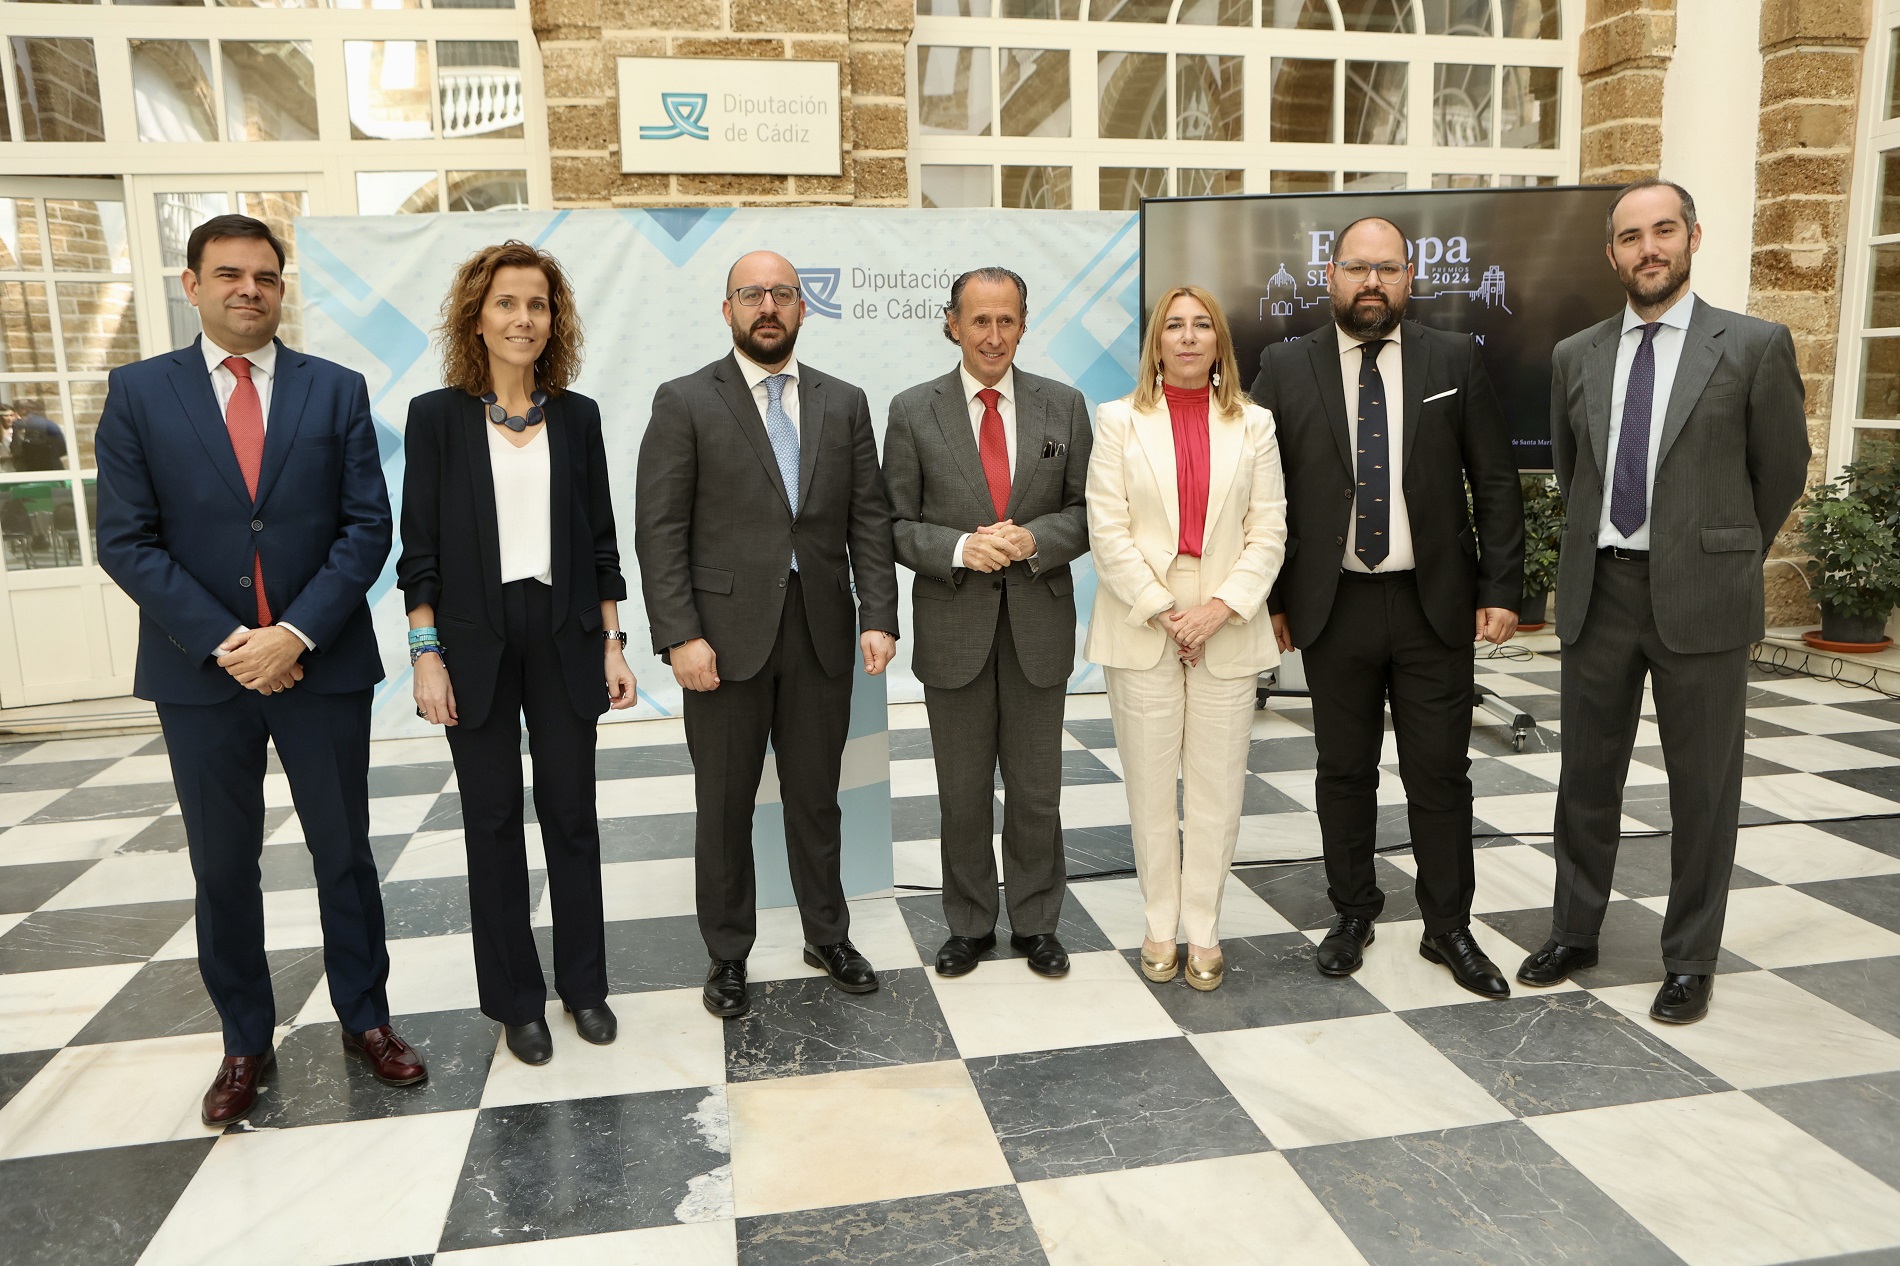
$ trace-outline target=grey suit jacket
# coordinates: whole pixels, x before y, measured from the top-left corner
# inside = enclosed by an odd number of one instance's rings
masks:
[[[1015,368],[1017,450],[1006,517],[1032,532],[1039,551],[1033,567],[1027,559],[992,574],[951,565],[958,537],[996,519],[958,371],[911,388],[893,398],[885,441],[885,472],[893,500],[896,559],[915,571],[913,671],[926,686],[953,688],[968,684],[983,667],[992,646],[1004,593],[1015,649],[1026,676],[1039,687],[1063,683],[1073,669],[1076,619],[1070,561],[1088,550],[1085,492],[1092,437],[1086,401],[1075,388]]]
[[[1678,653],[1704,653],[1742,647],[1764,635],[1762,558],[1803,490],[1810,453],[1803,403],[1804,393],[1790,333],[1785,326],[1712,306],[1697,298],[1663,420],[1650,511],[1651,593],[1658,633],[1666,647]],[[1616,456],[1607,450],[1616,355],[1624,315],[1619,314],[1563,340],[1553,352],[1552,435],[1554,469],[1569,506],[1559,573],[1557,617],[1559,639],[1573,642],[1584,628],[1598,563],[1597,538],[1603,501]]]

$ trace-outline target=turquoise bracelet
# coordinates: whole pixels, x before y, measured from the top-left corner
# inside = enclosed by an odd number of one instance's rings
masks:
[[[411,647],[439,642],[438,630],[433,626],[419,626],[408,630],[408,642]]]

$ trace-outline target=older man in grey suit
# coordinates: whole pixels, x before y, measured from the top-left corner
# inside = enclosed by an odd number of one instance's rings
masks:
[[[1617,853],[1622,793],[1639,719],[1644,678],[1651,682],[1670,791],[1673,873],[1661,939],[1665,977],[1649,1014],[1663,1023],[1691,1023],[1706,1015],[1722,933],[1739,811],[1748,646],[1764,634],[1762,559],[1803,488],[1809,453],[1801,381],[1788,328],[1714,307],[1690,292],[1690,265],[1702,237],[1691,196],[1674,183],[1648,178],[1625,187],[1611,207],[1607,253],[1630,297],[1625,311],[1558,344],[1553,360],[1552,435],[1555,469],[1569,506],[1558,588],[1557,630],[1562,643],[1562,768],[1555,822],[1556,883],[1551,937],[1517,972],[1521,983],[1548,987],[1594,965]]]
[[[1002,858],[1012,946],[1039,975],[1064,976],[1070,963],[1055,933],[1067,883],[1059,813],[1063,700],[1074,657],[1076,619],[1069,562],[1088,549],[1084,491],[1092,439],[1086,403],[1077,390],[1013,366],[1027,318],[1027,284],[1008,269],[990,267],[963,274],[953,285],[943,330],[963,351],[956,370],[899,394],[892,402],[885,444],[885,473],[892,492],[896,560],[914,570],[914,670],[925,689],[939,789],[944,910],[950,934],[938,955],[935,969],[944,976],[963,976],[994,948],[999,905],[993,836],[993,779],[1000,760],[1005,796]]]

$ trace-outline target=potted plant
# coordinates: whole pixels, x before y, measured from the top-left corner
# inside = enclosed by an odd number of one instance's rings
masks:
[[[1881,460],[1849,462],[1837,479],[1821,483],[1811,490],[1799,521],[1799,541],[1808,556],[1803,567],[1823,619],[1819,635],[1805,634],[1806,639],[1826,649],[1878,650],[1889,643],[1884,631],[1889,616],[1900,601],[1900,464]]]
[[[1554,591],[1557,580],[1561,541],[1565,523],[1564,499],[1553,476],[1538,474],[1521,474],[1520,478],[1525,534],[1523,598],[1519,613],[1519,630],[1534,631],[1545,627],[1549,595]]]

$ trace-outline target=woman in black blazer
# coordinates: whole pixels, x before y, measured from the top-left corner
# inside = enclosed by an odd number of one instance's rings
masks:
[[[461,792],[475,961],[481,1010],[505,1025],[508,1048],[530,1065],[548,1061],[553,1045],[544,1014],[546,987],[531,928],[519,750],[521,715],[529,726],[534,792],[553,914],[555,987],[584,1040],[611,1043],[618,1028],[607,995],[594,757],[597,717],[636,702],[636,681],[625,660],[616,603],[625,596],[597,404],[566,388],[578,366],[582,334],[569,285],[555,258],[516,240],[480,250],[461,266],[443,306],[444,388],[413,399],[408,418],[398,581],[407,599],[417,715],[445,727]]]

